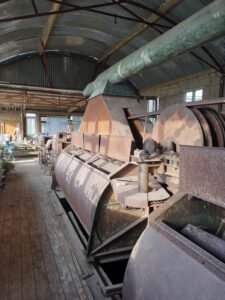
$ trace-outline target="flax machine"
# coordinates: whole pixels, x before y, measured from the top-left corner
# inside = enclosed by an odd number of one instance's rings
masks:
[[[138,113],[143,113],[140,105],[135,98],[99,96],[90,100],[78,133],[72,133],[72,144],[65,149],[58,157],[55,167],[55,177],[58,184],[62,189],[67,199],[75,213],[83,229],[88,256],[96,256],[109,251],[119,253],[125,249],[130,251],[146,225],[149,212],[169,198],[169,194],[155,178],[154,173],[161,164],[159,158],[148,163],[152,173],[148,178],[148,187],[145,191],[139,179],[139,162],[131,162],[131,155],[135,148],[142,146],[144,135],[149,137],[152,130],[152,124],[148,123],[144,129],[144,122],[139,120],[129,121],[128,116]]]
[[[134,118],[134,115],[142,115],[143,111],[136,99],[127,97],[114,97],[103,95],[90,99],[79,132],[72,134],[72,144],[64,149],[58,158],[55,167],[55,180],[62,189],[76,216],[82,232],[81,237],[86,248],[87,256],[96,262],[113,261],[121,261],[124,257],[128,258],[133,247],[137,243],[132,253],[125,276],[125,283],[123,289],[123,299],[146,299],[149,292],[154,294],[151,299],[167,299],[162,297],[169,293],[170,285],[169,274],[176,263],[173,259],[180,254],[172,251],[177,243],[176,239],[185,239],[185,230],[190,231],[190,226],[195,226],[194,230],[202,230],[215,235],[223,217],[218,208],[213,208],[206,202],[193,201],[193,207],[190,207],[190,196],[181,197],[180,202],[173,200],[166,201],[171,195],[181,191],[188,177],[182,177],[185,172],[185,163],[192,166],[192,155],[182,157],[182,145],[196,146],[209,151],[225,151],[210,147],[225,147],[225,124],[221,114],[205,105],[219,104],[219,101],[203,101],[186,106],[182,104],[169,107],[162,112],[158,118],[154,127],[143,119]],[[169,210],[169,218],[159,224],[170,227],[175,231],[172,235],[171,240],[167,232],[159,231],[154,218],[159,216],[164,207]],[[212,276],[215,280],[219,292],[224,280],[223,273],[219,272],[219,281],[212,271],[216,264],[212,267],[201,281],[202,286]],[[185,267],[194,264],[193,260],[194,254],[189,255],[189,244],[184,243],[184,251],[188,253],[184,263]],[[184,281],[186,277],[192,277],[190,273],[181,276],[183,267],[179,267],[177,272],[171,273]],[[178,295],[178,297],[168,299],[179,299],[179,287],[174,283],[172,295]],[[166,243],[169,250],[168,254],[161,260],[157,253],[164,253]],[[202,164],[201,155],[194,162],[196,170]],[[162,268],[169,271],[156,276],[157,268]],[[213,189],[207,200],[214,201]],[[217,179],[222,173],[222,165],[218,170]],[[162,247],[160,242],[161,234],[165,240]],[[138,156],[134,155],[137,148],[141,150]],[[201,185],[203,181],[195,179],[195,183]],[[169,281],[161,288],[160,282]],[[187,293],[187,297],[181,299],[194,299]],[[188,187],[186,192],[192,195]],[[149,235],[149,231],[154,231],[153,235]],[[150,220],[146,229],[149,214]],[[205,205],[210,209],[204,210]],[[188,291],[184,289],[184,296]],[[198,292],[196,287],[194,295]],[[153,248],[154,254],[150,255]],[[206,218],[205,213],[210,214]],[[223,263],[219,262],[221,268]],[[209,159],[213,159],[210,154]]]

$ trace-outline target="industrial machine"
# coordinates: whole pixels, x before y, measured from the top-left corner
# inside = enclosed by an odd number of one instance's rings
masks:
[[[148,188],[143,190],[139,175],[142,163],[132,162],[130,157],[136,144],[142,142],[140,137],[144,132],[143,121],[135,121],[131,126],[127,119],[127,113],[131,114],[133,109],[141,108],[135,99],[104,96],[100,96],[90,101],[83,119],[79,132],[72,134],[72,144],[66,148],[58,157],[55,167],[55,177],[58,184],[62,189],[67,199],[75,213],[84,231],[84,236],[83,240],[86,245],[88,256],[95,256],[109,251],[119,253],[119,249],[131,249],[145,227],[149,212],[169,198],[169,194],[156,180],[154,173],[162,162],[157,159],[148,162],[148,167],[151,171],[147,182]],[[139,128],[138,135],[133,134]]]
[[[157,210],[150,215],[148,225],[135,246],[129,260],[125,275],[123,289],[123,299],[158,299],[178,299],[189,300],[202,299],[206,300],[223,299],[225,291],[225,204],[224,200],[225,188],[223,175],[225,168],[225,149],[216,148],[180,146],[180,191]]]
[[[60,186],[75,215],[75,226],[85,246],[88,259],[97,265],[99,271],[104,279],[108,263],[113,262],[109,269],[117,266],[116,274],[120,279],[120,284],[118,288],[113,287],[117,281],[113,282],[111,292],[117,294],[121,292],[124,273],[129,256],[136,242],[146,227],[149,215],[157,208],[156,212],[161,210],[162,204],[167,201],[174,194],[180,191],[180,181],[183,175],[180,157],[183,144],[193,146],[216,146],[225,147],[225,128],[222,115],[212,108],[205,107],[206,104],[214,104],[218,102],[208,103],[204,101],[192,104],[188,107],[182,104],[172,106],[161,112],[154,126],[143,119],[134,115],[142,116],[143,112],[136,99],[127,97],[116,97],[101,95],[90,100],[78,133],[72,133],[72,143],[62,151],[57,160],[55,167],[54,186]],[[128,291],[133,279],[131,272],[135,272],[136,264],[132,266],[132,255],[129,263],[132,267],[126,274],[125,286],[123,292],[125,299],[131,299]],[[142,242],[138,242],[134,249],[142,249]],[[145,294],[140,298],[134,293],[134,299],[147,299]],[[181,209],[181,218],[183,218],[183,210]],[[193,159],[189,156],[189,163]],[[147,249],[147,242],[143,249]],[[182,160],[188,162],[187,158]]]
[[[149,224],[134,248],[126,272],[123,290],[123,299],[224,299],[224,263],[214,256],[215,248],[209,253],[193,241],[198,239],[187,240],[190,233],[202,231],[204,235],[209,234],[214,238],[222,232],[223,207],[214,186],[218,186],[220,192],[223,186],[215,181],[225,171],[220,165],[218,174],[215,165],[210,165],[209,171],[216,176],[207,177],[203,171],[203,167],[211,157],[209,148],[203,149],[206,153],[204,163],[199,155],[194,169],[199,176],[193,176],[193,190],[186,187],[185,194],[175,202],[174,198],[161,205],[171,194],[177,192],[182,187],[182,178],[189,180],[188,176],[183,175],[182,163],[187,168],[193,156],[188,156],[182,159],[182,144],[193,146],[207,146],[224,147],[224,120],[214,110],[203,107],[201,103],[173,107],[161,113],[152,132],[152,126],[134,116],[142,113],[136,99],[123,97],[98,96],[106,90],[108,84],[116,84],[137,73],[147,66],[154,66],[171,58],[188,51],[206,42],[224,35],[224,1],[216,1],[156,39],[100,74],[96,79],[85,88],[83,95],[94,97],[90,100],[75,143],[67,148],[59,155],[55,168],[55,176],[83,229],[84,238],[86,242],[87,256],[100,263],[111,260],[115,263],[128,247],[132,247],[144,228],[149,214],[150,218]],[[141,159],[132,159],[134,147],[142,150]],[[209,184],[210,189],[203,193],[201,183]],[[150,147],[154,152],[148,150],[147,144],[142,143],[150,137]],[[184,28],[189,28],[188,32],[184,35]],[[155,205],[159,207],[154,212]]]

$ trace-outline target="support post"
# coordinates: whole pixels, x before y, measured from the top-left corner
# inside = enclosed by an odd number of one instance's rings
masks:
[[[139,182],[138,186],[139,192],[147,193],[148,191],[148,183],[149,179],[148,181],[149,174],[148,165],[145,163],[139,163]]]

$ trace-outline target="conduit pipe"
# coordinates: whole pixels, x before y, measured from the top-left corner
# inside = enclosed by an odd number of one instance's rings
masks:
[[[154,66],[163,62],[186,52],[211,40],[217,39],[225,34],[225,0],[217,0],[185,20],[164,34],[155,39],[112,66],[101,74],[92,82],[87,85],[83,92],[83,96],[89,96],[93,97],[102,94],[106,86],[107,82],[114,84],[121,82],[132,75],[136,74],[146,67]]]

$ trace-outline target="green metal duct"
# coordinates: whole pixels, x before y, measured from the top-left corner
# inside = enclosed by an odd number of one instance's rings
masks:
[[[103,93],[107,82],[114,84],[121,82],[130,76],[137,73],[146,67],[153,66],[175,57],[196,47],[211,40],[219,38],[225,34],[225,0],[216,0],[201,10],[162,35],[147,44],[125,58],[121,60],[102,73],[92,82],[87,85],[83,92],[83,96],[89,96],[93,97]]]

